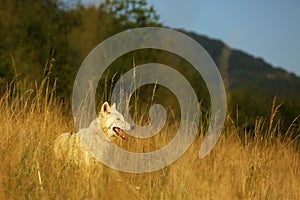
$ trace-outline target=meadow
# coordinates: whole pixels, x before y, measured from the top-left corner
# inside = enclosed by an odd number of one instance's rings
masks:
[[[120,172],[105,166],[102,174],[96,169],[102,164],[95,164],[94,168],[88,171],[84,171],[79,167],[54,158],[53,145],[55,138],[63,132],[75,130],[70,105],[55,96],[55,86],[50,86],[47,78],[40,83],[36,83],[26,89],[19,83],[4,86],[7,88],[0,98],[0,131],[1,135],[0,146],[0,199],[300,199],[300,151],[297,136],[299,136],[299,125],[291,124],[289,130],[282,132],[280,125],[280,118],[276,117],[278,111],[281,107],[274,102],[270,119],[257,118],[255,130],[245,130],[229,116],[222,134],[217,144],[211,153],[202,159],[198,159],[198,152],[204,137],[204,128],[200,127],[199,133],[192,144],[182,157],[172,164],[160,170],[148,173],[135,174]],[[171,134],[176,124],[164,128],[162,132],[155,138],[144,141],[140,141],[133,139],[126,142],[117,142],[122,147],[129,150],[133,145],[139,151],[144,151],[161,146],[166,142],[166,135]]]

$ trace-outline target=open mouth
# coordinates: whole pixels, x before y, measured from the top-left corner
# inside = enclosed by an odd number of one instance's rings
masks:
[[[117,127],[113,127],[113,130],[116,134],[117,135],[124,140],[128,140],[128,135],[121,129]]]

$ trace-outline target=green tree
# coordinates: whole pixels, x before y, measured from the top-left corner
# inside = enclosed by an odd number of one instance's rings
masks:
[[[134,28],[138,27],[155,26],[162,26],[162,25],[159,21],[159,16],[156,12],[153,6],[154,5],[148,5],[146,0],[126,0],[122,1],[116,0],[106,0],[105,4],[102,4],[103,8],[109,13],[113,13],[116,18],[121,22],[125,28]]]
[[[0,44],[0,51],[1,67],[9,68],[9,66],[14,68],[15,72],[32,80],[40,77],[43,72],[44,65],[54,45],[55,36],[59,28],[59,27],[56,21],[58,14],[58,9],[56,1],[37,0],[37,1],[30,0],[26,1],[10,0],[2,0],[0,10],[0,27],[1,25],[0,35],[1,39]]]

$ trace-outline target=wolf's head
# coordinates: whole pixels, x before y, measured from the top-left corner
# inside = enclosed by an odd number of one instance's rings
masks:
[[[132,126],[127,122],[124,119],[123,115],[116,110],[116,107],[115,102],[111,107],[106,101],[101,107],[100,114],[99,112],[101,122],[100,120],[101,127],[106,136],[111,140],[112,139],[116,136],[120,137],[121,139],[126,140],[128,139],[128,135],[123,131],[128,131],[132,130],[135,126]]]

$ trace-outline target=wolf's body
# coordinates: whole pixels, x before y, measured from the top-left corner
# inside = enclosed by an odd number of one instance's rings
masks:
[[[127,136],[123,130],[131,130],[132,126],[124,120],[123,116],[116,110],[115,103],[110,107],[106,101],[102,106],[99,114],[97,118],[92,121],[89,127],[81,129],[76,133],[64,133],[59,136],[55,141],[54,146],[54,151],[55,155],[58,159],[62,159],[67,162],[71,162],[77,165],[82,166],[85,168],[88,168],[94,165],[95,161],[101,161],[102,156],[108,152],[111,140],[112,140],[117,136],[127,141]]]

